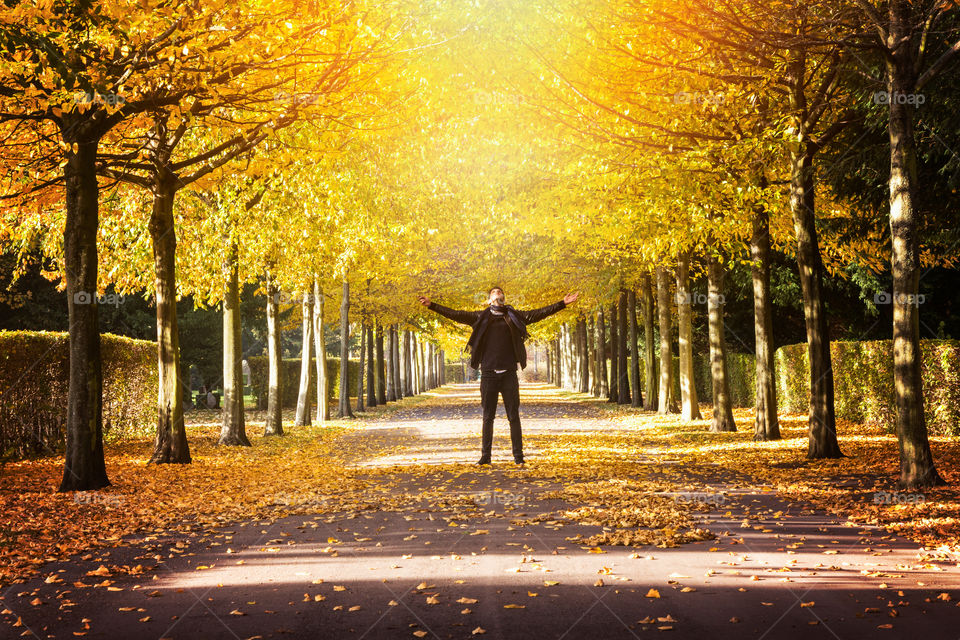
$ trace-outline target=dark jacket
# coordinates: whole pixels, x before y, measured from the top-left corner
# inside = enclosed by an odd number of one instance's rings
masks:
[[[478,329],[491,314],[489,308],[478,311],[465,311],[453,309],[431,302],[428,308],[449,319],[473,327],[474,334]],[[518,316],[527,325],[540,321],[565,308],[566,304],[562,301],[537,309],[526,311],[515,310]],[[521,368],[525,368],[527,363],[527,356],[524,341],[516,327],[508,321],[508,325],[513,339],[514,355]],[[481,335],[477,347],[471,351],[471,357],[470,366],[477,370],[480,366],[485,346],[485,336]],[[470,344],[474,341],[471,335]]]

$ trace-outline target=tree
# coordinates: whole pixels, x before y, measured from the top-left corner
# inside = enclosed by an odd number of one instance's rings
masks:
[[[957,34],[957,14],[955,4],[946,2],[891,0],[876,5],[868,0],[855,0],[877,34],[879,48],[884,58],[887,98],[890,163],[889,186],[889,221],[892,247],[891,260],[892,277],[894,375],[897,406],[896,428],[900,455],[900,485],[908,489],[945,484],[935,467],[925,424],[919,341],[919,318],[918,291],[921,265],[918,232],[920,214],[916,206],[921,188],[917,175],[917,155],[915,139],[916,97],[930,81],[955,61],[960,44]],[[936,24],[948,19],[953,29],[946,44],[931,36]]]

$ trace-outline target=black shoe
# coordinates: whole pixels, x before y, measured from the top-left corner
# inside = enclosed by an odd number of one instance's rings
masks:
[[[476,464],[480,466],[489,465],[491,464],[491,458],[489,457],[483,456]]]
[[[523,458],[515,458],[515,464],[521,466],[525,464],[525,462]]]

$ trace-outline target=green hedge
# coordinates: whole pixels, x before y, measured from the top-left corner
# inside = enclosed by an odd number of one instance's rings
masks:
[[[732,353],[727,352],[727,369],[729,389],[734,407],[753,407],[755,392],[755,359],[753,354]],[[699,403],[712,403],[712,385],[709,354],[694,354],[695,383]]]
[[[250,370],[250,385],[257,402],[257,408],[266,409],[269,376],[267,356],[255,356],[247,359]],[[281,372],[283,383],[283,407],[295,407],[299,390],[301,359],[297,358],[286,358],[282,360]],[[339,358],[327,357],[327,379],[328,397],[335,398],[339,389]],[[355,397],[357,392],[357,377],[359,364],[358,360],[350,360],[348,367],[350,375],[348,382],[350,395]],[[316,360],[311,358],[311,383],[310,398],[311,406],[315,403],[316,396],[315,385]]]
[[[835,407],[837,417],[855,422],[885,425],[892,430],[895,420],[895,392],[893,382],[892,340],[879,341],[833,341],[831,347],[835,386]],[[940,340],[921,340],[921,348],[926,422],[931,435],[960,435],[960,341]],[[782,347],[775,352],[778,410],[785,413],[807,413],[809,402],[809,365],[806,342]],[[727,353],[730,390],[734,406],[753,407],[755,394],[755,362],[753,354]],[[711,403],[712,395],[709,355],[694,354],[695,381],[699,403]],[[678,358],[673,357],[675,392],[679,401]]]
[[[895,397],[892,340],[855,342],[835,341],[831,343],[836,414],[838,418],[865,423],[882,424],[892,430],[895,423]],[[960,340],[921,340],[921,373],[923,381],[925,414],[928,430],[935,435],[960,435]],[[776,351],[778,408],[785,412],[807,413],[809,400],[809,362],[806,343],[781,347]]]
[[[62,451],[64,447],[69,373],[69,351],[68,334],[62,332],[0,331],[0,452],[5,456],[21,457],[36,454]],[[131,433],[148,433],[155,429],[157,389],[156,343],[107,334],[100,336],[103,364],[103,420],[105,436],[116,437]]]

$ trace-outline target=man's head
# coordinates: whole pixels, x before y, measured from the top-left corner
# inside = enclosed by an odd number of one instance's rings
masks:
[[[488,295],[488,304],[504,305],[505,301],[505,296],[503,290],[498,286],[494,286],[489,290]]]

